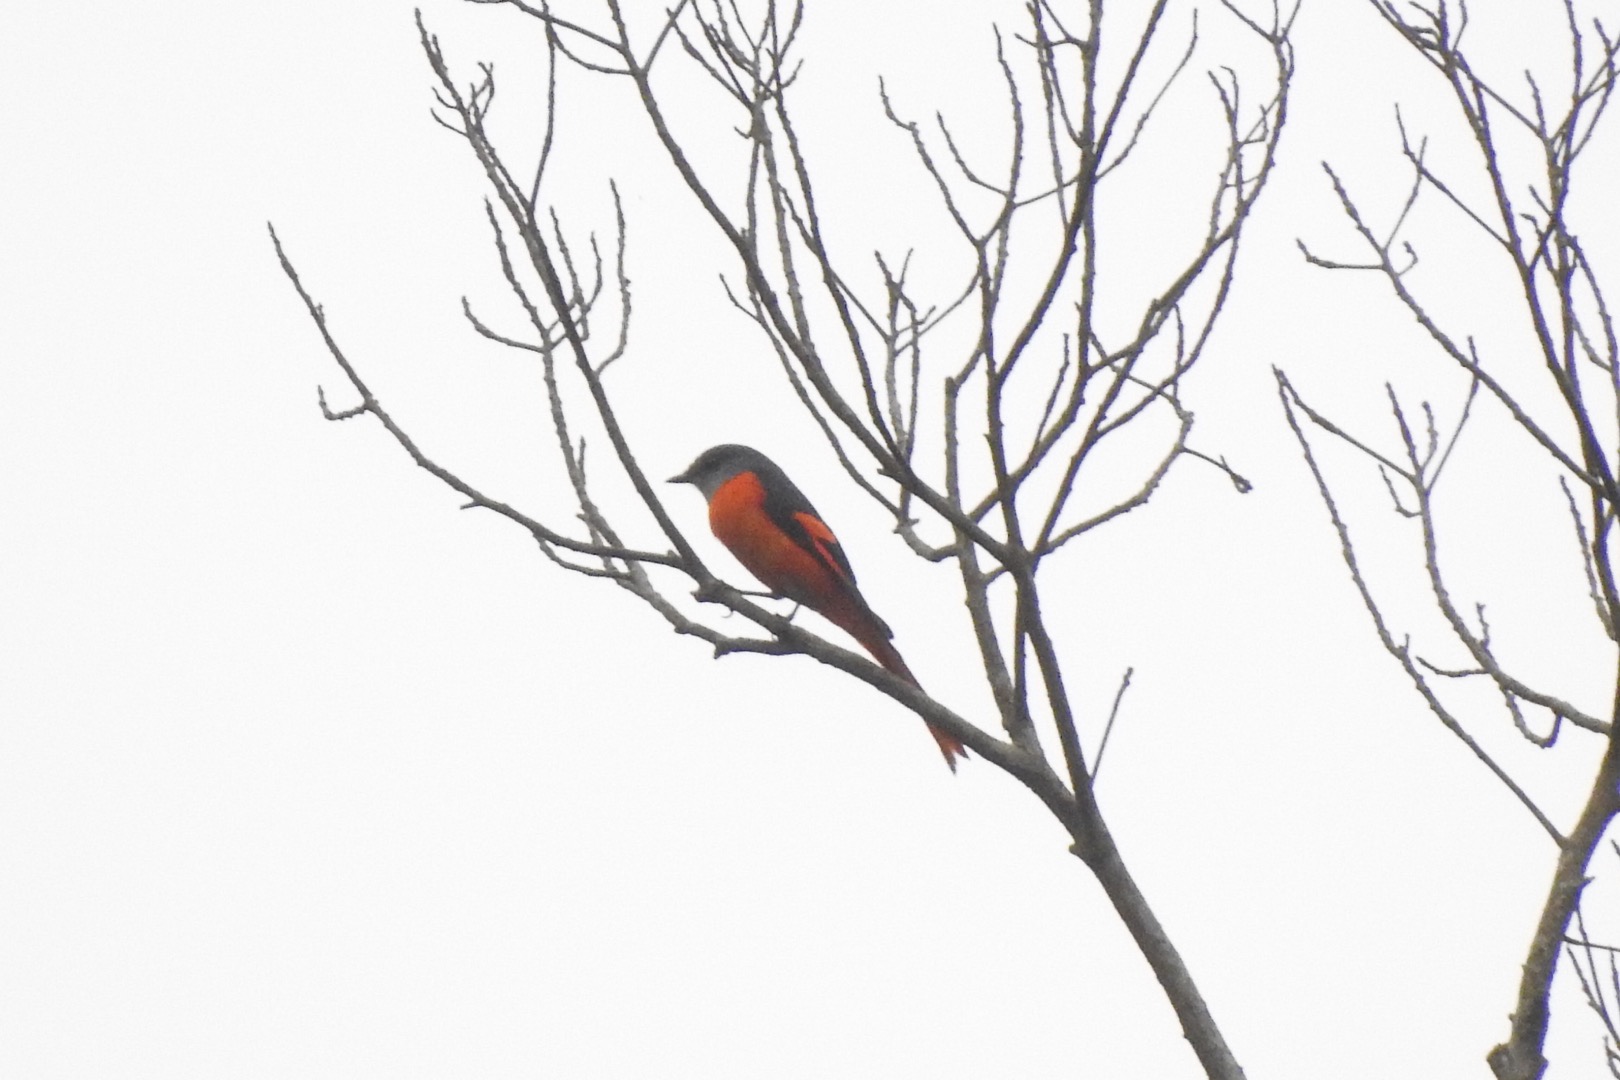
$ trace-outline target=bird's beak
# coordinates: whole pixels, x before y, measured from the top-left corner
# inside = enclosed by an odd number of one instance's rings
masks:
[[[694,483],[687,470],[669,478],[666,482],[671,483]]]

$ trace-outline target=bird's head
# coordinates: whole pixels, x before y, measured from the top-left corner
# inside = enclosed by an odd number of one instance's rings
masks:
[[[670,478],[668,482],[693,484],[708,500],[725,483],[740,473],[751,471],[762,473],[775,469],[767,457],[752,448],[736,444],[722,444],[710,448],[699,455],[686,470]]]

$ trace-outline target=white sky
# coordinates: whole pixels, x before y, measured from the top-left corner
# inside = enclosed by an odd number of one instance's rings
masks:
[[[515,330],[481,217],[481,180],[462,146],[428,121],[429,79],[406,4],[223,4],[13,4],[0,20],[0,754],[0,1077],[1193,1077],[1199,1073],[1150,974],[1056,827],[1022,788],[980,761],[951,778],[916,721],[867,688],[803,659],[710,658],[615,590],[561,574],[505,521],[465,511],[367,420],[325,423],[314,390],[352,401],[274,261],[263,224],[272,219],[353,360],[430,453],[484,489],[563,523],[535,371],[464,328],[459,297]],[[1070,553],[1058,612],[1093,742],[1124,667],[1137,670],[1098,790],[1124,852],[1251,1077],[1476,1077],[1505,1024],[1553,851],[1531,819],[1428,715],[1374,639],[1277,403],[1269,366],[1283,365],[1312,399],[1391,445],[1382,381],[1455,415],[1459,385],[1374,281],[1306,268],[1292,242],[1356,255],[1317,163],[1328,157],[1385,210],[1396,202],[1395,101],[1419,127],[1447,116],[1410,56],[1358,5],[1315,3],[1298,22],[1299,79],[1275,188],[1262,202],[1227,319],[1188,389],[1200,449],[1224,455],[1257,486],[1241,499],[1215,470],[1183,461],[1152,504]],[[833,522],[911,666],[938,697],[989,723],[953,578],[913,561],[796,415],[763,342],[724,305],[720,257],[614,86],[566,83],[555,202],[583,228],[609,225],[605,176],[618,176],[630,224],[637,321],[612,387],[649,473],[667,476],[712,442],[747,441],[776,456]],[[976,3],[886,5],[886,23],[849,2],[812,5],[805,91],[829,93],[815,147],[856,249],[929,246],[933,207],[876,113],[876,73],[911,116],[941,108],[966,131],[999,131],[989,15]],[[1540,679],[1601,713],[1607,676],[1555,485],[1498,416],[1486,416],[1460,449],[1450,499],[1460,581],[1495,612],[1499,641]],[[513,139],[538,76],[539,38],[513,13],[434,0],[424,12],[459,68],[496,56]],[[1429,202],[1435,303],[1505,345],[1504,293]],[[1597,743],[1572,732],[1552,755],[1518,749],[1488,706],[1475,727],[1567,823]],[[1564,984],[1551,1047],[1556,1077],[1600,1076],[1596,1027]],[[1399,539],[1376,478],[1331,454],[1359,522]],[[1167,138],[1211,115],[1207,84],[1194,77],[1167,105]],[[668,502],[718,568],[744,579],[707,536],[697,495],[673,488]],[[1184,187],[1144,181],[1134,215],[1151,223]],[[1614,190],[1612,137],[1587,182]],[[1416,599],[1396,616],[1429,627]]]

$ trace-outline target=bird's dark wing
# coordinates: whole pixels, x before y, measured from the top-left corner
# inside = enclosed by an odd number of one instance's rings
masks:
[[[892,630],[868,605],[858,589],[853,569],[835,534],[802,493],[780,470],[772,466],[773,472],[765,486],[768,493],[764,506],[767,515],[802,549],[827,568],[849,599],[885,639],[894,637]]]

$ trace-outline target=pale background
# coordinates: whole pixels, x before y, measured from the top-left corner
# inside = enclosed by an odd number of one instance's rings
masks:
[[[0,1077],[1191,1077],[1198,1074],[1161,993],[1059,831],[1024,790],[981,762],[951,778],[916,721],[865,687],[802,659],[710,658],[615,590],[561,574],[502,519],[465,511],[365,418],[334,426],[318,415],[314,387],[353,401],[274,261],[264,226],[272,218],[351,356],[423,445],[484,490],[561,521],[535,370],[465,330],[459,296],[515,329],[482,222],[483,184],[464,148],[428,120],[430,78],[406,5],[378,3],[11,5],[0,22],[0,806]],[[1533,822],[1429,715],[1376,645],[1276,400],[1270,365],[1389,444],[1383,378],[1455,415],[1458,386],[1375,282],[1306,268],[1292,242],[1355,254],[1317,162],[1329,157],[1386,209],[1397,200],[1393,102],[1421,121],[1446,115],[1412,57],[1357,5],[1314,2],[1299,20],[1295,111],[1214,349],[1187,388],[1200,448],[1226,455],[1257,487],[1247,498],[1195,460],[1180,464],[1153,503],[1072,553],[1068,641],[1093,739],[1123,668],[1137,668],[1099,787],[1125,854],[1251,1077],[1477,1077],[1505,1022],[1553,851]],[[832,520],[920,680],[949,704],[985,717],[954,581],[912,560],[792,411],[772,358],[719,294],[719,253],[659,160],[613,144],[643,135],[618,92],[597,82],[566,95],[556,201],[585,225],[607,228],[606,175],[618,176],[630,221],[637,322],[613,388],[648,472],[669,476],[711,442],[748,441],[776,456]],[[1597,712],[1605,676],[1556,489],[1493,414],[1466,440],[1454,479],[1455,538],[1490,545],[1457,563],[1526,667]],[[900,141],[876,120],[878,71],[903,107],[997,130],[990,18],[981,4],[871,5],[812,4],[806,81],[880,144],[811,146],[850,197],[912,181]],[[435,1],[424,12],[459,68],[498,55],[514,116],[534,87],[539,38],[513,13]],[[1583,790],[1593,739],[1515,762],[1562,822]],[[1601,1076],[1596,1027],[1565,986],[1551,1040],[1554,1077]],[[1436,271],[1425,281],[1484,334],[1503,281]],[[1392,528],[1376,479],[1334,456],[1364,522]],[[670,505],[723,573],[742,578],[705,532],[696,494],[671,488]],[[868,205],[847,219],[901,246],[914,221]],[[1208,84],[1191,78],[1168,128],[1209,116]],[[1143,186],[1142,216],[1178,188]]]

